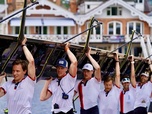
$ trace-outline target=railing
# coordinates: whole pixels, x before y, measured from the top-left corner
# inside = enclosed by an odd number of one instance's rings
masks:
[[[102,35],[104,36],[100,35],[90,35],[90,42],[93,43],[98,43],[102,42],[113,43],[128,42],[130,41],[130,36],[128,35]],[[43,40],[57,42],[63,42],[70,38],[71,38],[75,35],[45,35],[33,34],[29,34],[31,35],[27,35],[25,36],[32,39]],[[78,36],[78,37],[71,40],[70,41],[70,42],[78,44],[79,43],[84,43],[86,41],[87,37],[87,35],[80,35],[82,36]],[[139,44],[141,39],[140,37],[136,39],[132,42],[138,42]],[[150,37],[150,35],[143,35],[143,37]],[[134,35],[134,38],[138,36],[136,35]]]

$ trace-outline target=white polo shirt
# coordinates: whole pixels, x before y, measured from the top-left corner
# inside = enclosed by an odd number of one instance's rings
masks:
[[[111,90],[110,90],[108,94],[105,94],[107,93],[103,90],[102,89],[99,95],[99,113],[102,114],[118,114],[119,110],[119,99],[120,93],[121,91],[119,87],[117,87],[114,85]]]
[[[130,83],[129,87],[129,91],[127,91],[124,93],[123,89],[120,94],[120,112],[122,113],[126,113],[134,110],[134,105],[136,93],[136,87],[133,87]]]
[[[82,83],[82,80],[80,81],[76,84],[75,91],[78,92],[80,101],[81,108],[86,110],[95,106],[97,106],[98,102],[97,104],[98,97],[100,90],[100,86],[101,82],[97,81],[98,80],[94,77],[92,78],[85,83],[87,84]]]
[[[9,113],[7,114],[31,114],[31,104],[34,92],[34,87],[36,83],[36,81],[34,81],[28,76],[20,82],[16,88],[15,90],[15,83],[12,82],[14,81],[9,81],[3,84],[2,87],[6,92],[7,102],[7,106]]]
[[[138,107],[148,107],[148,106],[150,99],[152,84],[150,81],[149,81],[142,86],[142,87],[138,85],[135,87],[137,87],[136,92],[136,98],[135,102],[134,109]]]
[[[58,84],[58,80],[57,78],[53,80],[52,81],[49,86],[48,90],[52,93],[52,110],[50,111],[57,113],[62,111],[62,112],[66,113],[71,109],[73,108],[72,100],[74,95],[74,88],[76,80],[76,76],[74,79],[69,73],[60,80],[60,84],[59,86]],[[62,99],[62,95],[63,91],[62,90],[63,89],[65,93],[68,94],[69,98],[67,99]],[[54,109],[54,105],[55,103],[59,105],[59,109]],[[60,87],[60,85],[61,85],[61,87]],[[62,87],[62,88],[61,90],[61,88]]]

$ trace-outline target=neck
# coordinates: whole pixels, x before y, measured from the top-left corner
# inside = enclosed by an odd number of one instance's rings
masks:
[[[58,76],[58,79],[61,79],[65,76],[67,75],[65,74],[61,76]]]
[[[126,92],[129,91],[129,88],[125,89],[123,89],[125,93]]]

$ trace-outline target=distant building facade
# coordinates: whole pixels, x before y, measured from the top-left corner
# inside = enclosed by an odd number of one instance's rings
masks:
[[[36,5],[28,9],[27,11],[25,27],[25,35],[30,38],[41,39],[52,41],[58,41],[62,42],[70,38],[79,33],[80,33],[89,28],[89,20],[93,17],[102,23],[102,24],[95,28],[91,31],[90,40],[90,46],[108,50],[113,50],[126,42],[130,41],[130,38],[132,34],[132,30],[134,30],[141,34],[142,34],[143,38],[138,38],[133,41],[131,53],[136,56],[143,56],[145,57],[152,54],[151,50],[152,32],[152,4],[151,0],[68,0],[70,1],[64,0],[40,0],[38,5]],[[21,13],[6,21],[3,26],[8,26],[2,34],[7,34],[18,35],[20,25]],[[7,4],[8,6],[7,11],[8,15],[5,17],[8,17],[22,8],[24,0],[7,0]],[[84,44],[87,37],[87,32],[70,41],[77,44]],[[127,49],[127,45],[117,50],[121,53],[126,53]],[[139,35],[134,34],[134,38]],[[31,4],[29,0],[28,1],[29,5]]]

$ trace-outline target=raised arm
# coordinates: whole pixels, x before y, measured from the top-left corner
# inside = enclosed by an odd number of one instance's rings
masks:
[[[65,50],[71,62],[69,69],[70,76],[71,74],[74,78],[77,74],[77,60],[75,56],[70,50],[69,48],[70,44],[68,43],[66,43],[65,48]]]
[[[95,69],[94,75],[96,79],[100,82],[101,80],[101,70],[99,65],[94,59],[91,55],[90,52],[91,52],[91,48],[88,48],[88,53],[87,51],[86,55],[92,64]]]
[[[1,86],[0,88],[0,97],[4,96],[5,95],[5,91]],[[6,73],[5,73],[1,75],[0,78],[0,83],[1,85],[2,81],[6,75]]]
[[[27,38],[24,38],[23,42],[22,40],[22,45],[23,51],[25,55],[25,56],[29,63],[28,64],[28,76],[32,78],[34,81],[36,76],[35,71],[35,66],[34,59],[31,53],[26,46],[26,44]]]
[[[50,82],[51,84],[52,79],[53,78],[50,79],[45,81],[44,87],[43,87],[41,92],[40,95],[40,100],[43,101],[44,101],[50,98],[52,94],[48,89]]]
[[[150,67],[150,72],[152,72],[152,66],[151,61],[152,60],[148,59],[149,69]],[[150,75],[150,80],[152,83],[152,75]]]
[[[131,63],[131,78],[130,76],[131,80],[131,83],[133,87],[136,87],[136,81],[135,74],[134,61],[134,56],[132,55],[128,57],[130,58],[129,59]]]
[[[118,53],[114,53],[114,57],[116,62],[115,71],[115,85],[118,87],[120,87],[120,69],[119,60]]]

